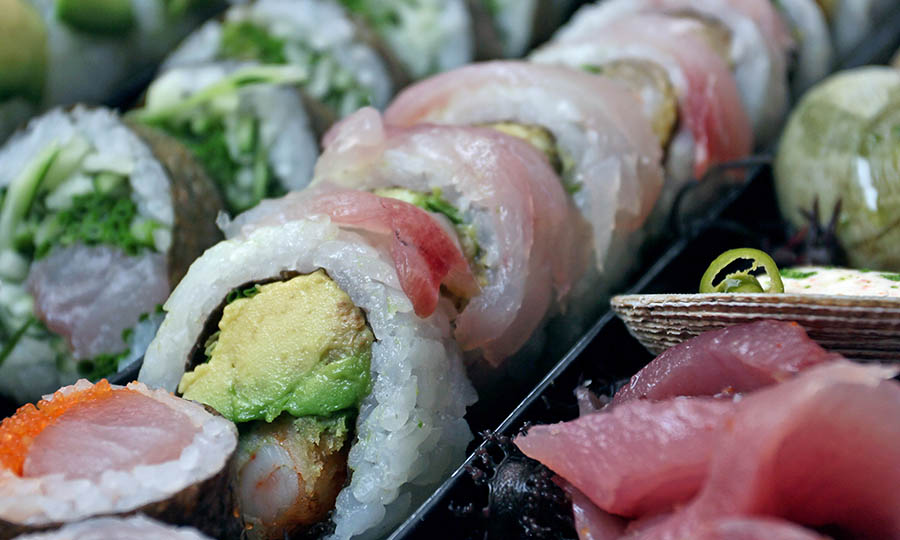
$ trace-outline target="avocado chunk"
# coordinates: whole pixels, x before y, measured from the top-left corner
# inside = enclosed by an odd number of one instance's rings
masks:
[[[183,396],[211,406],[235,423],[264,419],[269,423],[285,411],[298,418],[311,415],[322,416],[357,406],[370,391],[370,363],[374,338],[362,312],[323,270],[260,286],[252,297],[237,299],[225,306],[216,340],[206,346],[211,359],[183,376],[178,389]]]
[[[485,125],[485,126],[508,135],[519,138],[524,140],[543,153],[544,153],[552,167],[560,174],[563,169],[562,160],[560,154],[554,135],[544,128],[540,126],[524,124],[512,122],[498,122]]]
[[[0,34],[4,35],[0,43],[0,102],[13,97],[21,97],[35,103],[41,100],[47,69],[47,33],[45,25],[38,12],[24,0],[0,0]]]
[[[129,32],[136,25],[136,19],[131,0],[56,0],[55,8],[57,17],[68,25],[77,30],[90,33],[110,35],[119,35]]]

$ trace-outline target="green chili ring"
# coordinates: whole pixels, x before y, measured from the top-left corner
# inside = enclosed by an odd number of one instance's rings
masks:
[[[750,248],[740,248],[727,251],[717,257],[710,265],[702,276],[699,289],[699,293],[784,293],[784,286],[777,265],[769,255],[762,251]],[[732,263],[739,260],[748,260],[752,262],[750,268],[729,274],[717,285],[712,284],[716,277],[722,270]],[[769,289],[764,290],[762,286],[752,272],[759,268],[763,268],[770,279]]]

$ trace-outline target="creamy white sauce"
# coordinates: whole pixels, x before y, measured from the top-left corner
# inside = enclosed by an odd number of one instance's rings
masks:
[[[847,296],[863,296],[900,297],[900,274],[890,272],[807,266],[787,269],[782,269],[782,278],[784,285],[785,293],[800,294],[821,294]],[[768,276],[763,275],[758,278],[763,288],[767,288],[769,281]]]

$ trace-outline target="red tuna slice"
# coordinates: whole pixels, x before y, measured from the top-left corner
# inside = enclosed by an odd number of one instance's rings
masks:
[[[569,496],[572,502],[575,527],[579,540],[614,540],[623,536],[626,524],[625,520],[617,516],[608,513],[596,507],[592,501],[572,485],[560,479],[558,482]]]
[[[657,15],[639,14],[626,17],[598,31],[571,39],[554,42],[542,48],[532,56],[536,61],[550,63],[564,63],[576,68],[588,65],[599,65],[616,59],[640,59],[650,61],[665,69],[679,99],[679,113],[683,128],[689,131],[694,142],[693,173],[695,178],[702,178],[710,165],[744,157],[752,151],[752,127],[743,107],[740,95],[729,65],[701,39],[696,35],[691,21]]]
[[[586,266],[589,234],[588,228],[569,200],[558,177],[542,154],[525,142],[490,129],[466,127],[423,125],[406,128],[386,126],[375,109],[363,109],[338,123],[325,139],[329,141],[317,165],[314,184],[325,182],[347,188],[371,190],[400,187],[424,194],[437,189],[465,215],[469,217],[484,253],[485,279],[479,294],[468,302],[456,321],[455,337],[465,351],[479,350],[490,365],[497,366],[523,346],[551,309],[562,303]]]
[[[102,354],[117,354],[128,347],[122,339],[123,331],[135,325],[142,314],[151,312],[169,296],[166,255],[146,251],[136,256],[129,256],[117,248],[102,246],[90,247],[77,244],[56,251],[31,265],[27,285],[28,291],[33,295],[35,315],[51,330],[66,339],[76,359],[87,359]]]
[[[761,321],[705,333],[665,351],[634,376],[629,383],[617,392],[613,400],[614,405],[637,399],[661,400],[676,396],[712,396],[724,391],[747,392],[782,381],[809,367],[841,358],[839,354],[829,353],[809,338],[803,328],[794,322]]]
[[[587,415],[569,422],[532,427],[527,435],[518,437],[514,442],[525,455],[541,462],[589,497],[601,509],[621,516],[636,517],[668,511],[676,504],[685,502],[698,492],[705,478],[712,450],[722,424],[734,410],[731,402],[702,398],[677,398],[663,402],[634,401],[605,411]]]
[[[78,403],[65,412],[35,437],[24,463],[23,475],[28,478],[62,473],[67,479],[84,478],[97,478],[107,470],[130,470],[139,465],[152,465],[178,459],[183,449],[191,443],[198,430],[185,414],[137,392],[120,388],[96,400]]]
[[[411,301],[417,316],[427,317],[436,310],[442,284],[466,299],[478,293],[478,285],[451,231],[444,227],[429,213],[411,204],[399,200],[378,196],[369,192],[341,189],[322,185],[301,192],[293,192],[280,199],[264,201],[254,209],[240,216],[233,224],[234,229],[245,234],[255,228],[324,214],[340,225],[390,237],[391,254],[402,289]]]
[[[711,463],[708,479],[701,493],[688,507],[660,525],[650,528],[637,537],[644,539],[679,539],[688,536],[705,522],[729,516],[773,516],[808,526],[836,528],[854,538],[900,538],[900,490],[894,489],[900,482],[900,403],[900,384],[887,379],[897,374],[897,369],[840,361],[809,369],[791,380],[746,396],[736,405],[734,415],[728,422],[727,435],[720,438]]]

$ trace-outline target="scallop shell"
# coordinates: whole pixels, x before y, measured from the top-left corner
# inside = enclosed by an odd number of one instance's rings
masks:
[[[809,336],[826,349],[840,353],[849,358],[863,360],[900,360],[900,298],[845,296],[802,294],[670,294],[624,295],[612,298],[612,308],[625,323],[631,334],[649,350],[656,354],[702,333],[732,325],[770,319],[796,322],[805,328]]]

